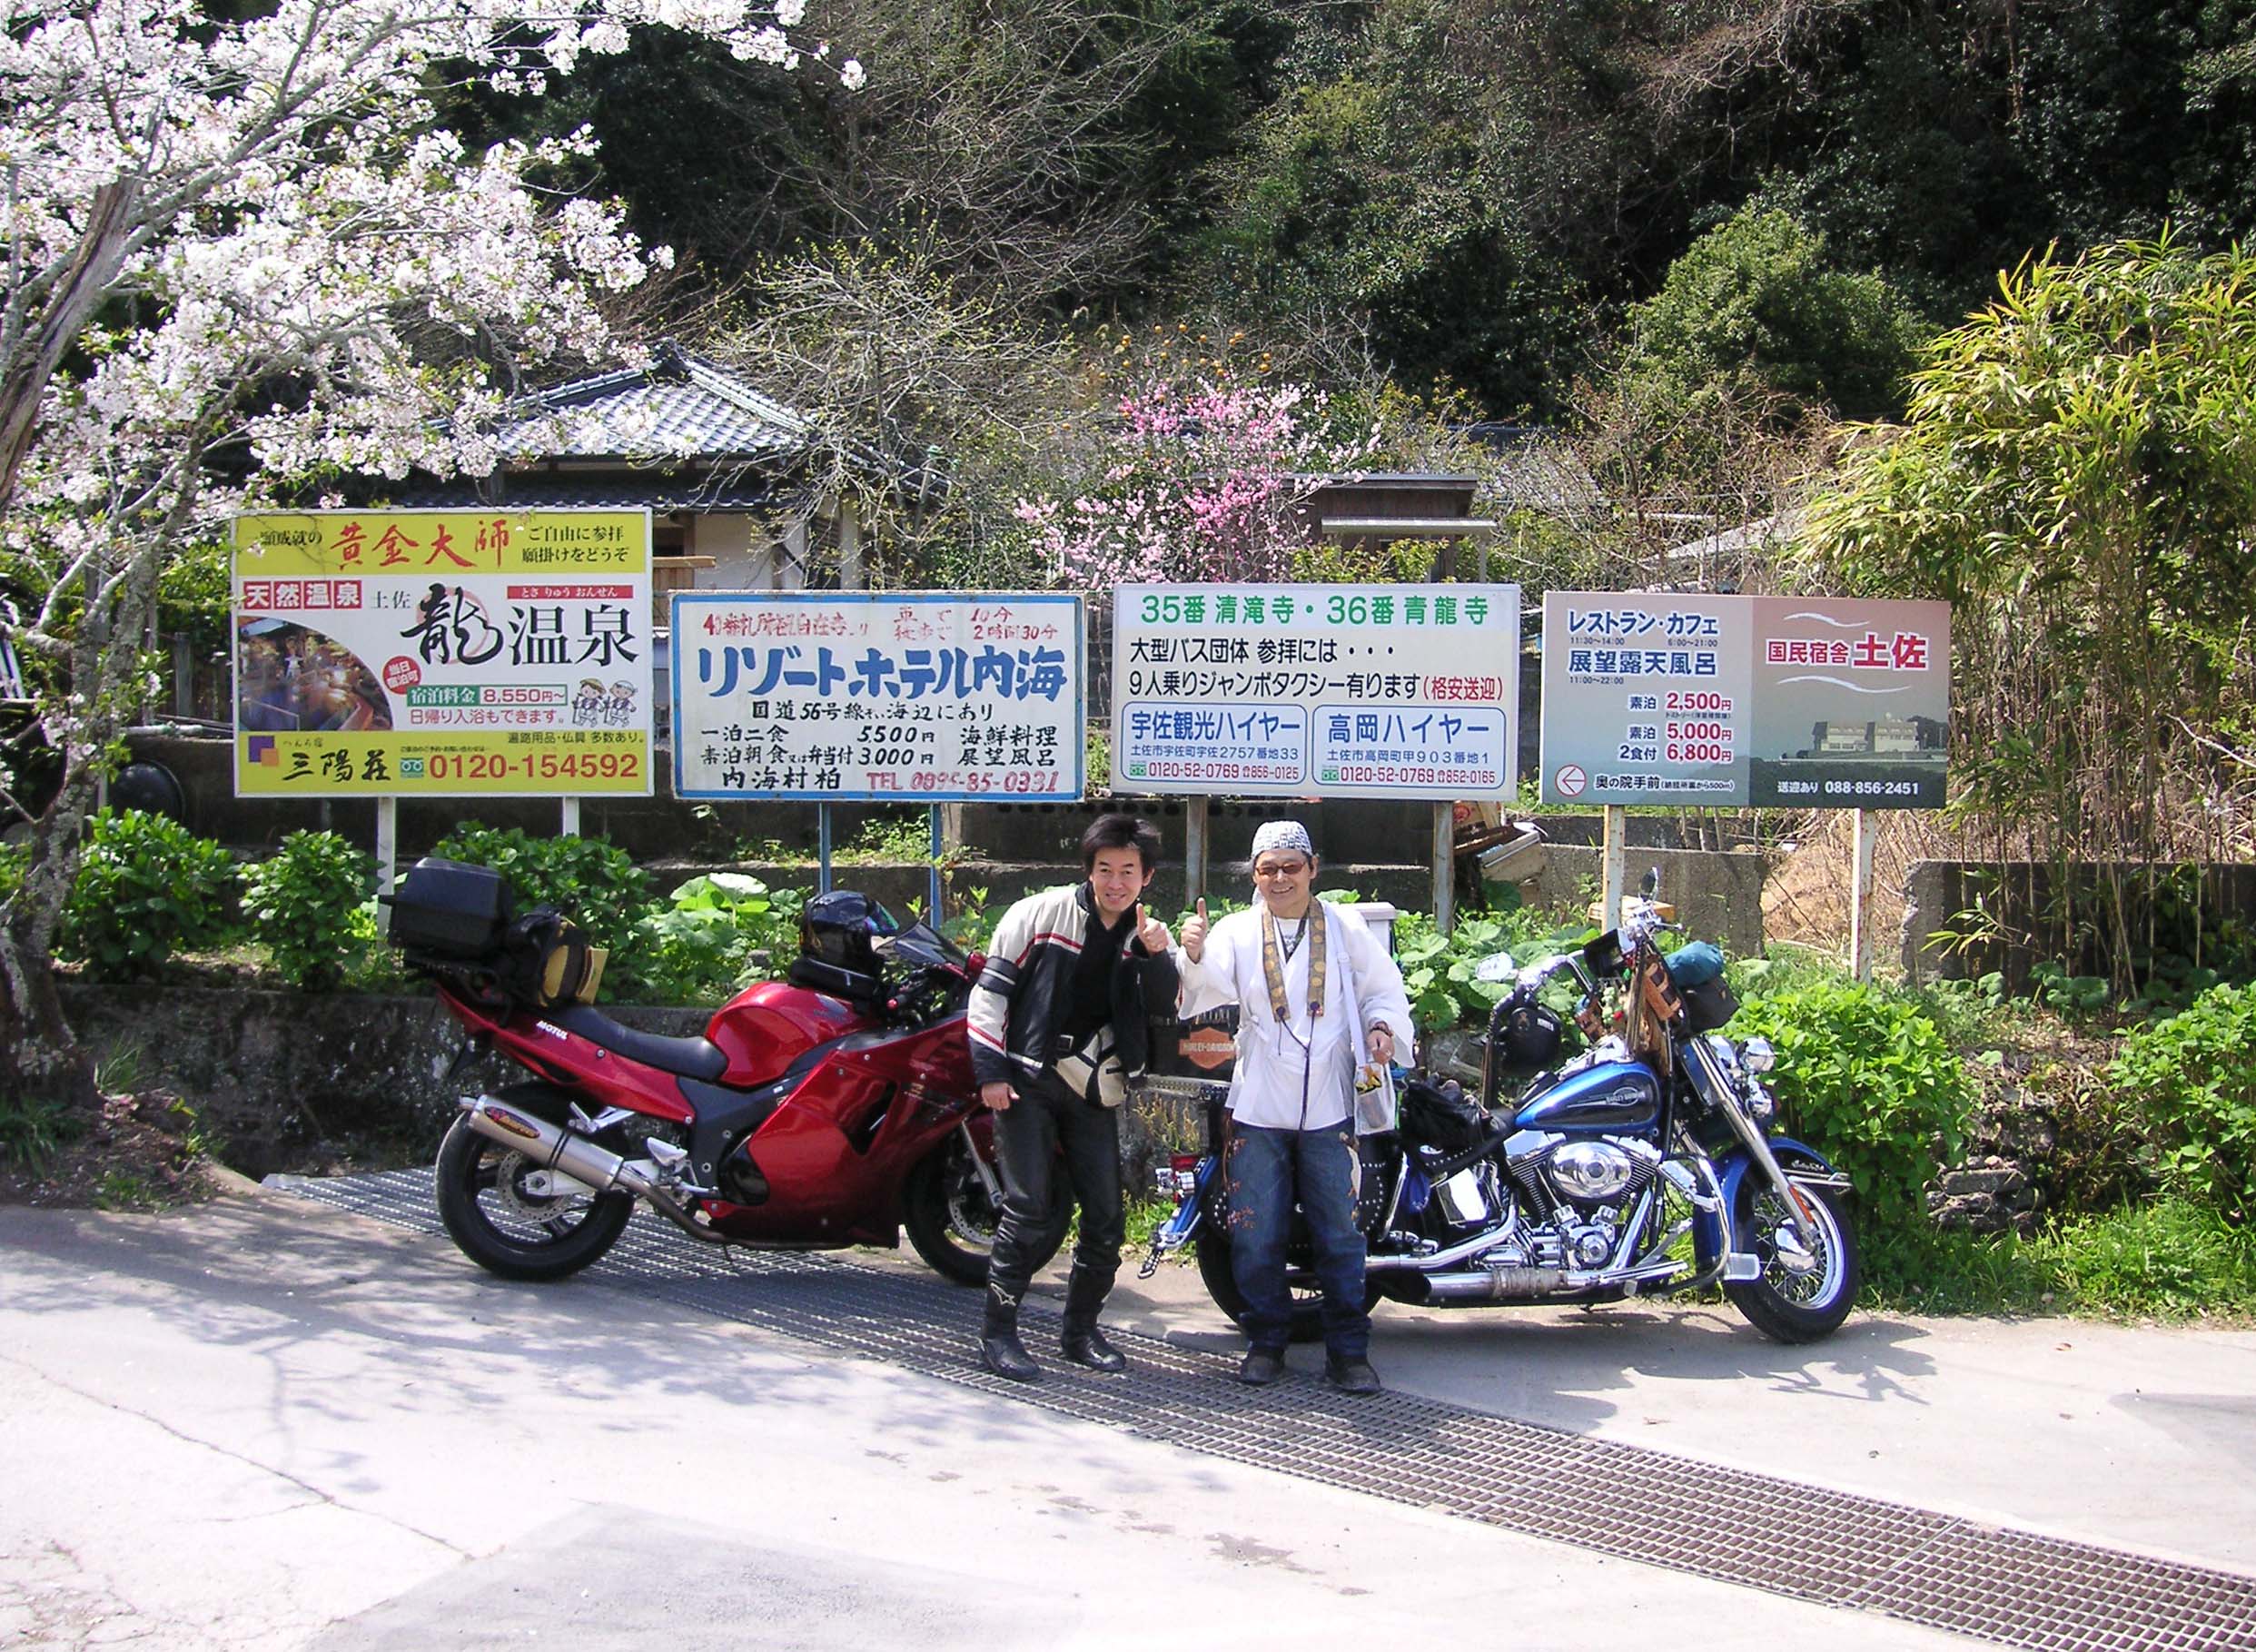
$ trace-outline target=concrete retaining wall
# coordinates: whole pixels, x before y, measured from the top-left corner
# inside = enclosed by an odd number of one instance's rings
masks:
[[[1766,857],[1752,852],[1722,853],[1632,846],[1627,866],[1631,891],[1648,868],[1659,868],[1661,899],[1675,905],[1688,939],[1711,941],[1734,956],[1760,956],[1764,942],[1761,893],[1767,868]],[[1600,849],[1551,844],[1545,848],[1546,868],[1536,883],[1536,902],[1546,906],[1567,905],[1595,899],[1602,869]]]

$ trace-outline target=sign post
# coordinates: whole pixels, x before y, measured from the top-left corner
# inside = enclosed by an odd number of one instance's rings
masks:
[[[1874,856],[1879,816],[1877,811],[1857,808],[1854,812],[1855,849],[1851,907],[1850,959],[1853,977],[1860,982],[1870,980],[1871,953],[1868,917],[1874,872]]]
[[[1185,804],[1185,905],[1193,908],[1206,895],[1209,862],[1209,811],[1207,799],[1202,796],[1190,798]]]
[[[1622,902],[1626,890],[1627,845],[1626,806],[1610,803],[1603,807],[1603,833],[1601,856],[1601,923],[1609,929],[1618,926]]]

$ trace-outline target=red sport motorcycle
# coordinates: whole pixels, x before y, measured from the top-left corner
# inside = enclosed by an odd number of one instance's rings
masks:
[[[965,1000],[981,964],[921,922],[901,929],[866,896],[837,890],[809,902],[787,979],[757,984],[717,1010],[702,1036],[666,1037],[626,1027],[586,1002],[601,970],[575,929],[546,907],[514,918],[506,883],[489,869],[427,857],[390,894],[391,938],[411,967],[429,977],[469,1036],[449,1073],[495,1050],[530,1073],[530,1081],[465,1098],[436,1158],[436,1198],[446,1229],[467,1257],[500,1277],[559,1280],[593,1263],[617,1241],[640,1201],[698,1241],[774,1250],[895,1244],[904,1227],[919,1256],[951,1281],[982,1284],[1000,1202],[989,1115],[977,1103],[966,1042]],[[1064,1237],[1063,1212],[1044,1260]]]

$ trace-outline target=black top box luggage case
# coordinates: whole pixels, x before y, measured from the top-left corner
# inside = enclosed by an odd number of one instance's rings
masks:
[[[514,913],[511,895],[506,880],[492,869],[433,856],[420,859],[391,893],[380,897],[391,910],[390,940],[408,954],[450,961],[475,962],[498,953]]]

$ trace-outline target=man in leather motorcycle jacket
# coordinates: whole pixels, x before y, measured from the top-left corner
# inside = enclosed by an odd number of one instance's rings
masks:
[[[1082,839],[1084,883],[1031,895],[1010,907],[998,925],[968,1005],[969,1049],[983,1103],[991,1108],[1005,1197],[990,1261],[980,1353],[986,1369],[1015,1380],[1033,1380],[1040,1371],[1017,1336],[1018,1311],[1033,1268],[1033,1243],[1051,1223],[1058,1160],[1081,1211],[1081,1226],[1068,1281],[1061,1350],[1068,1360],[1101,1371],[1121,1371],[1127,1362],[1097,1329],[1097,1315],[1116,1275],[1124,1230],[1118,1110],[1145,1063],[1147,1004],[1173,1006],[1179,985],[1171,935],[1139,905],[1161,850],[1156,827],[1123,813],[1094,820]]]

